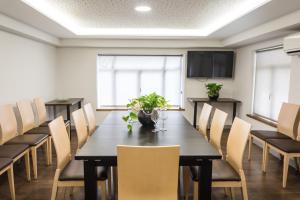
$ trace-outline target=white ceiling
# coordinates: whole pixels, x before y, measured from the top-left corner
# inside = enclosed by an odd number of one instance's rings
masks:
[[[252,0],[100,0],[38,0],[45,2],[51,10],[55,10],[59,13],[62,14],[82,28],[107,29],[151,29],[192,30],[198,30],[208,28],[229,13],[237,10],[242,3],[254,1]],[[205,38],[223,39],[295,11],[300,9],[300,0],[272,0],[272,1],[239,18],[234,21],[229,23],[215,31]],[[32,8],[19,0],[0,0],[0,12],[8,16],[60,38],[81,38],[86,37],[101,38],[110,37],[110,35],[101,36],[97,35],[78,36],[71,31]],[[137,13],[133,8],[138,5],[148,5],[152,7],[152,11],[148,13]],[[113,38],[125,38],[129,36],[122,36],[122,31],[119,31]],[[180,38],[195,38],[195,36],[186,36]],[[166,38],[162,36],[157,38]]]

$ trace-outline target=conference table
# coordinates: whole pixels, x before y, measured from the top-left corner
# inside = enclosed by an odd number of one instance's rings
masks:
[[[113,111],[108,115],[85,144],[75,156],[75,160],[84,160],[84,173],[85,195],[86,200],[97,200],[97,191],[96,168],[98,166],[117,166],[117,153],[116,149],[117,145],[151,146],[180,145],[180,155],[179,162],[180,166],[198,166],[199,168],[198,178],[199,182],[198,187],[198,199],[205,200],[211,200],[212,169],[212,161],[215,159],[221,159],[221,156],[205,138],[188,122],[180,111],[168,111],[167,118],[164,122],[164,127],[167,130],[156,133],[152,133],[153,127],[143,127],[139,122],[133,123],[133,130],[130,134],[127,129],[127,124],[120,118],[128,112],[118,111]]]

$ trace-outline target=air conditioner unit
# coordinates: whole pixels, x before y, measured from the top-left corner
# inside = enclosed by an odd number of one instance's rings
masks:
[[[283,47],[284,45],[284,51],[289,55],[294,56],[292,55],[296,55],[300,56],[300,33],[298,33],[291,35],[286,37],[285,39],[284,37]]]

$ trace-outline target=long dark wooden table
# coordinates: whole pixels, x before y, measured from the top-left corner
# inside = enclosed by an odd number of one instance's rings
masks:
[[[198,103],[206,103],[210,104],[215,103],[232,104],[233,106],[232,117],[232,121],[234,120],[236,115],[237,109],[237,104],[242,102],[240,101],[235,99],[229,98],[219,98],[216,100],[211,100],[208,98],[189,98],[191,97],[187,98],[188,101],[194,104],[194,111],[193,122],[193,126],[196,127],[197,121],[197,111]]]
[[[211,198],[212,159],[221,159],[221,155],[214,149],[212,145],[208,143],[202,135],[198,133],[195,129],[184,117],[179,111],[168,111],[168,118],[165,122],[164,127],[168,130],[164,132],[153,133],[151,127],[142,127],[138,122],[134,124],[133,133],[128,133],[126,125],[121,118],[127,112],[116,111],[110,113],[96,131],[78,153],[76,154],[75,159],[84,161],[85,193],[85,200],[97,200],[97,191],[96,168],[98,166],[117,166],[117,158],[116,145],[150,146],[180,145],[180,166],[199,166],[199,178],[198,199],[205,200],[210,200]]]

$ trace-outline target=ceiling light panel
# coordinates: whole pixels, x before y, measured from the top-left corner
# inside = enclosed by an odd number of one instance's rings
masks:
[[[72,0],[21,0],[26,4],[43,14],[49,18],[77,35],[94,36],[154,36],[196,37],[207,36],[237,19],[272,0],[184,0],[166,0],[162,1],[152,0],[148,0],[146,5],[139,5],[140,1],[136,0],[118,1],[120,0],[105,0],[101,1],[97,0],[80,1]],[[139,10],[150,11],[146,15],[142,15],[134,10],[140,6]]]
[[[136,11],[141,12],[147,12],[151,11],[151,7],[147,6],[136,6],[135,9]]]

